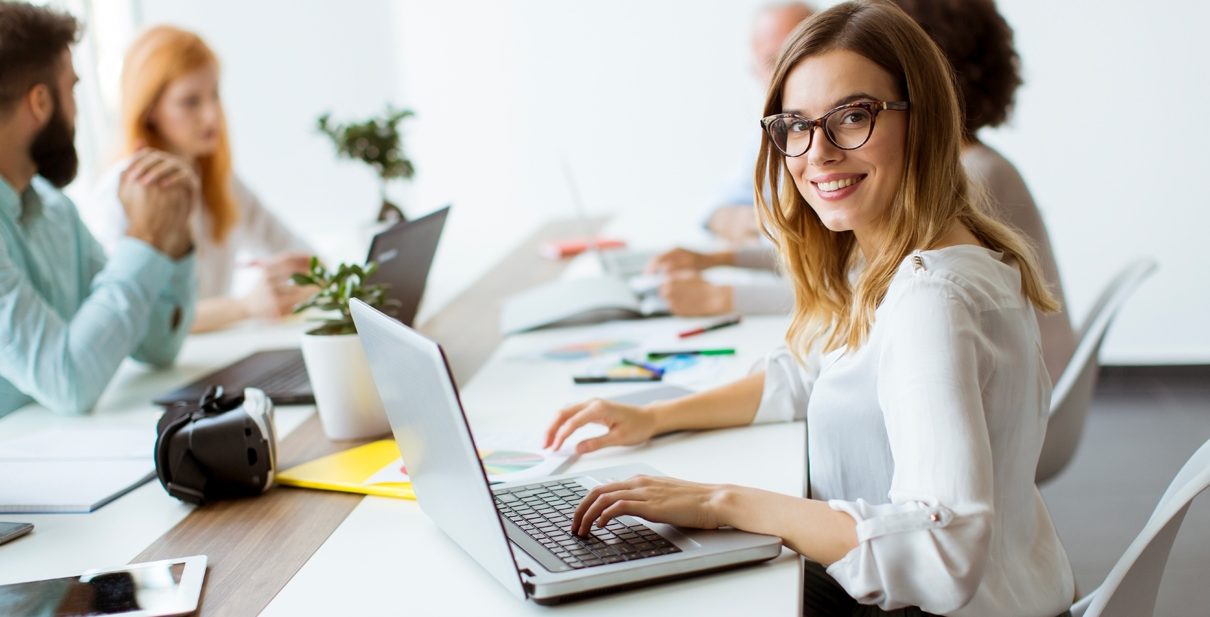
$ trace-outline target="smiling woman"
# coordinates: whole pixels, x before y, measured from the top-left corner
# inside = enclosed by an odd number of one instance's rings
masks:
[[[906,47],[911,35],[921,32],[917,25],[879,23],[876,31],[896,33],[886,38],[862,36],[871,27],[860,20],[883,21],[878,13],[830,11],[789,44],[777,67],[765,111],[770,114],[802,112],[821,114],[852,101],[903,102],[907,114],[889,114],[875,132],[872,116],[867,139],[859,149],[841,148],[831,138],[809,150],[787,152],[780,147],[778,132],[770,125],[757,167],[757,185],[769,187],[770,203],[758,203],[758,214],[775,237],[799,296],[790,338],[805,348],[825,333],[828,347],[860,344],[900,262],[913,250],[938,247],[946,234],[970,232],[987,248],[1008,252],[1022,272],[1022,292],[1044,311],[1058,308],[1039,278],[1034,252],[1019,236],[978,208],[960,163],[961,115],[943,112],[957,108],[957,94],[945,59],[934,44]],[[859,258],[868,262],[853,291],[848,280]],[[798,190],[781,191],[787,180]]]
[[[962,132],[958,100],[945,58],[920,27],[895,6],[883,0],[861,0],[838,5],[804,23],[783,48],[766,101],[765,134],[756,174],[758,211],[794,282],[796,306],[785,349],[768,357],[762,370],[730,385],[667,402],[635,407],[597,400],[571,406],[559,412],[546,437],[555,447],[586,422],[606,425],[607,434],[580,443],[579,451],[642,442],[661,433],[807,418],[809,498],[771,493],[751,488],[642,477],[596,487],[581,502],[572,525],[577,534],[624,514],[681,525],[712,528],[722,526],[775,535],[808,559],[804,597],[807,614],[854,615],[1052,616],[1065,614],[1075,592],[1070,566],[1034,481],[1050,393],[1033,309],[1054,309],[1027,244],[1013,230],[982,213],[970,191],[958,156]]]

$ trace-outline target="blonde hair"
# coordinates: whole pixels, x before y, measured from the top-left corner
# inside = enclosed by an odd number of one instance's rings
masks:
[[[850,274],[858,264],[859,252],[853,233],[828,230],[796,187],[783,157],[764,134],[755,173],[757,211],[764,232],[777,247],[784,267],[794,284],[795,310],[786,339],[796,356],[822,341],[824,352],[846,345],[855,349],[866,341],[876,313],[901,262],[914,250],[934,248],[955,219],[965,225],[985,247],[1002,252],[1019,267],[1023,294],[1042,311],[1057,311],[1058,303],[1045,288],[1033,249],[1018,233],[984,212],[980,195],[973,193],[960,162],[961,115],[952,75],[946,59],[927,34],[900,9],[885,0],[856,0],[835,6],[804,23],[787,42],[776,66],[765,104],[765,116],[782,112],[782,93],[789,72],[804,59],[834,50],[847,50],[859,54],[889,72],[909,104],[904,172],[890,210],[886,243],[877,254],[870,255],[854,285],[850,284]]]
[[[160,149],[166,148],[163,139],[150,124],[149,117],[168,85],[174,80],[202,68],[220,66],[217,57],[201,38],[194,33],[170,26],[157,26],[146,31],[132,44],[125,57],[121,80],[122,88],[120,122],[123,154],[129,155],[142,145]],[[214,153],[198,158],[204,206],[211,226],[211,235],[216,242],[223,242],[238,221],[239,210],[231,189],[232,165],[225,118],[220,115],[218,131],[218,143]]]

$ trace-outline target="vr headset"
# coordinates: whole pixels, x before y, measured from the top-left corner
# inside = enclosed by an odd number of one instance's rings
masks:
[[[225,398],[222,386],[211,386],[196,404],[178,404],[168,408],[158,422],[155,455],[156,472],[161,484],[170,495],[189,503],[200,505],[217,499],[258,495],[273,485],[276,462],[276,443],[272,401],[260,389],[248,388],[240,395]]]

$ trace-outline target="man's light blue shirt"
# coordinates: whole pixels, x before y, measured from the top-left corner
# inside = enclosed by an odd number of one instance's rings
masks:
[[[738,206],[752,206],[755,202],[755,187],[754,178],[756,162],[759,156],[761,143],[761,133],[753,131],[754,139],[748,143],[735,163],[734,172],[720,191],[718,198],[710,207],[702,220],[702,227],[708,230],[710,220],[718,210],[729,207]],[[764,191],[766,202],[770,199],[771,192],[767,186]]]
[[[192,323],[196,291],[193,254],[174,262],[139,239],[123,238],[109,259],[81,220],[73,202],[40,176],[20,195],[0,177],[0,324],[0,417],[35,400],[58,413],[79,413],[91,409],[127,355],[156,366],[168,365],[175,359]]]

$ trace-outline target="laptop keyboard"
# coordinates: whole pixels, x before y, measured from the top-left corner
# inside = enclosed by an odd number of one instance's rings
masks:
[[[576,507],[588,491],[574,479],[569,479],[495,491],[495,499],[498,510],[506,519],[572,569],[603,565],[680,552],[679,548],[645,525],[624,523],[617,519],[611,520],[604,529],[593,526],[590,536],[580,537],[569,532]]]
[[[299,355],[261,374],[255,376],[249,380],[247,386],[256,387],[267,393],[290,393],[302,391],[310,391],[309,378],[303,357]]]

